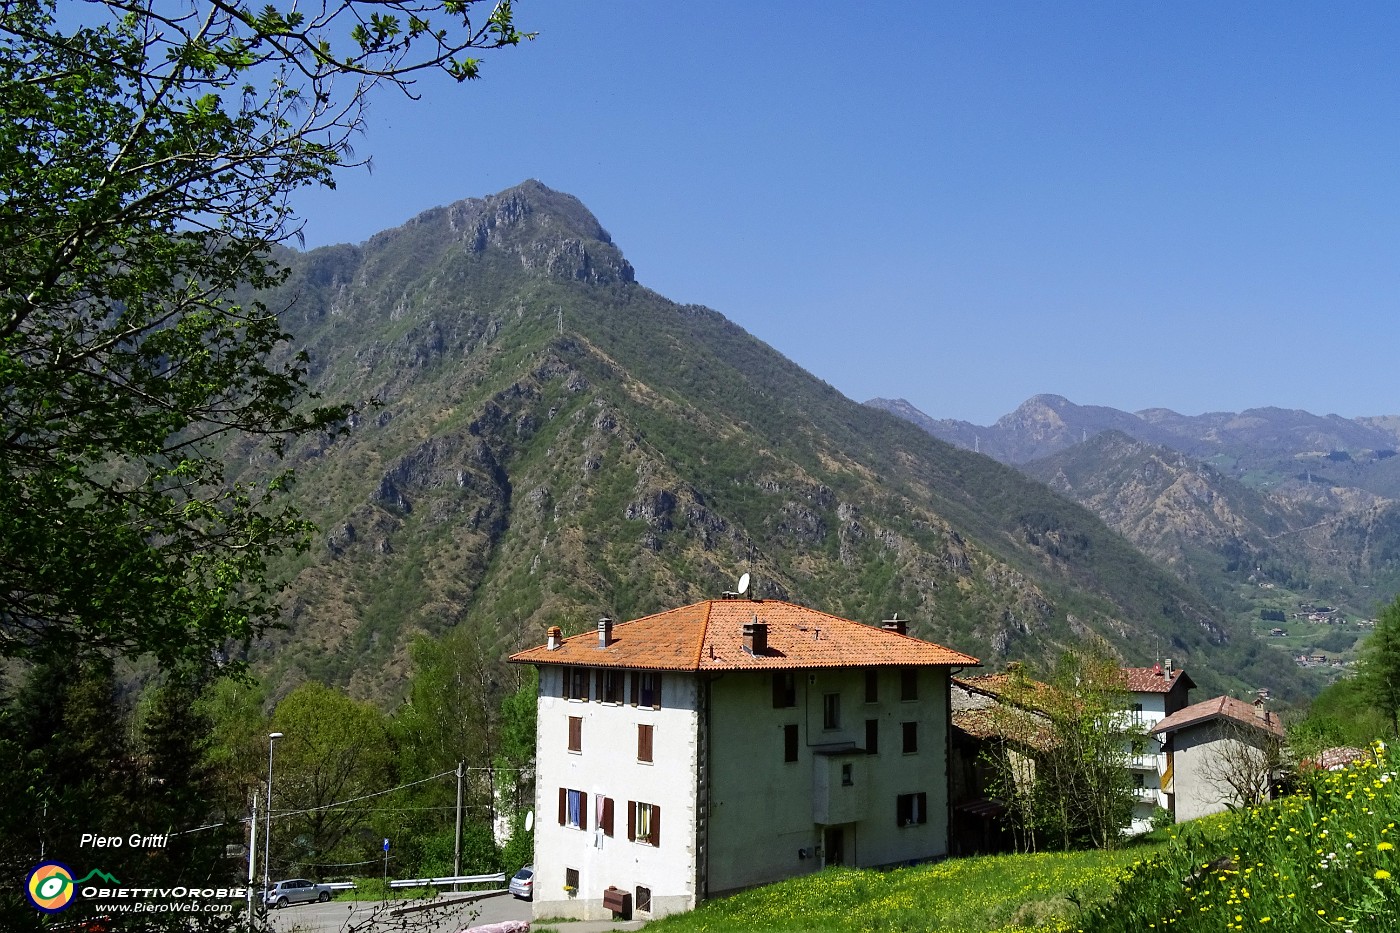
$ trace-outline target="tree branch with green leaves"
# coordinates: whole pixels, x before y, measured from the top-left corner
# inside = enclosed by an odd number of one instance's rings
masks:
[[[513,46],[533,36],[516,29],[510,2],[391,0],[256,4],[239,0],[94,0],[58,8],[53,0],[0,0],[0,366],[0,655],[30,658],[50,651],[152,653],[162,665],[208,660],[231,643],[246,642],[276,618],[268,559],[307,547],[312,529],[287,502],[288,470],[234,483],[226,479],[222,445],[232,436],[261,437],[274,461],[294,438],[339,431],[356,400],[325,404],[309,391],[310,362],[274,312],[251,296],[285,281],[272,249],[301,230],[289,199],[307,185],[334,187],[335,172],[358,163],[349,143],[363,129],[367,96],[378,87],[414,95],[418,76],[436,71],[462,81],[480,75],[479,51]]]

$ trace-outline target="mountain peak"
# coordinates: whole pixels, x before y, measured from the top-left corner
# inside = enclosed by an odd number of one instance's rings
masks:
[[[629,283],[635,281],[635,272],[599,221],[577,197],[551,189],[533,178],[495,194],[466,199],[424,211],[398,228],[375,235],[367,244],[368,248],[385,247],[401,238],[415,241],[409,252],[421,257],[457,242],[474,254],[503,253],[515,255],[526,268],[562,278],[599,283]]]

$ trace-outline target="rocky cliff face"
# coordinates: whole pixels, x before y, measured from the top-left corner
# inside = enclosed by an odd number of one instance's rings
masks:
[[[636,283],[630,264],[578,200],[529,182],[503,193],[438,209],[356,247],[336,247],[291,257],[293,276],[270,301],[314,361],[316,386],[325,396],[366,400],[343,436],[309,441],[297,451],[303,507],[325,532],[316,551],[287,569],[287,627],[255,647],[253,660],[285,685],[307,677],[349,683],[361,696],[388,696],[403,676],[412,638],[468,625],[501,654],[541,640],[547,624],[581,631],[602,615],[627,618],[720,593],[748,569],[756,590],[873,623],[899,610],[919,634],[986,658],[1048,656],[1091,630],[1106,634],[1133,663],[1147,663],[1140,646],[1161,640],[1179,657],[1195,657],[1194,679],[1227,686],[1240,669],[1286,693],[1289,672],[1266,659],[1234,663],[1243,640],[1199,595],[1156,568],[1088,513],[1006,467],[945,445],[904,422],[852,403],[713,311],[668,301]]]

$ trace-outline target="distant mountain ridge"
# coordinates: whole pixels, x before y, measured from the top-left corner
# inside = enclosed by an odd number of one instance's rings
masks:
[[[465,626],[493,658],[541,641],[546,624],[582,631],[603,615],[626,619],[719,594],[748,569],[758,594],[786,598],[869,623],[900,611],[915,633],[998,664],[1005,658],[1045,658],[1092,632],[1104,635],[1134,664],[1151,663],[1145,644],[1192,665],[1195,680],[1222,689],[1264,684],[1297,696],[1304,680],[1190,588],[1156,566],[1086,510],[1008,467],[950,446],[893,417],[856,404],[709,308],[672,302],[644,287],[596,218],[576,199],[532,180],[507,191],[431,210],[362,244],[287,254],[290,279],[267,300],[312,359],[314,384],[324,397],[373,399],[337,438],[308,439],[296,452],[299,502],[326,532],[315,551],[286,566],[286,627],[253,647],[251,662],[282,688],[308,678],[346,684],[357,694],[390,703],[405,674],[412,639]],[[263,469],[248,450],[234,448],[229,471]]]
[[[1038,395],[988,427],[931,418],[904,401],[876,399],[867,404],[902,416],[935,436],[1014,465],[1091,510],[1144,551],[1222,603],[1238,602],[1240,583],[1251,581],[1317,593],[1363,617],[1400,585],[1400,456],[1400,418],[1384,416],[1352,419],[1277,408],[1184,416],[1163,408],[1131,413],[1100,406],[1080,406],[1056,395]]]
[[[902,416],[940,439],[1015,465],[1056,453],[1103,431],[1115,430],[1147,443],[1169,447],[1202,459],[1223,455],[1251,459],[1344,451],[1366,454],[1400,448],[1400,418],[1387,416],[1350,419],[1335,415],[1318,416],[1305,411],[1268,407],[1236,413],[1218,412],[1187,416],[1161,407],[1133,413],[1105,406],[1078,405],[1059,395],[1043,394],[1034,396],[990,426],[979,426],[965,421],[933,418],[902,399],[872,399],[865,404]]]

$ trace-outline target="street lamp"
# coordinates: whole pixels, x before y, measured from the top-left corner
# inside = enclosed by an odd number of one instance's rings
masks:
[[[269,736],[269,746],[267,792],[267,814],[265,824],[264,870],[264,898],[269,888],[270,838],[272,815],[272,802],[273,748],[276,739],[282,738],[284,734],[280,732],[271,732]]]

